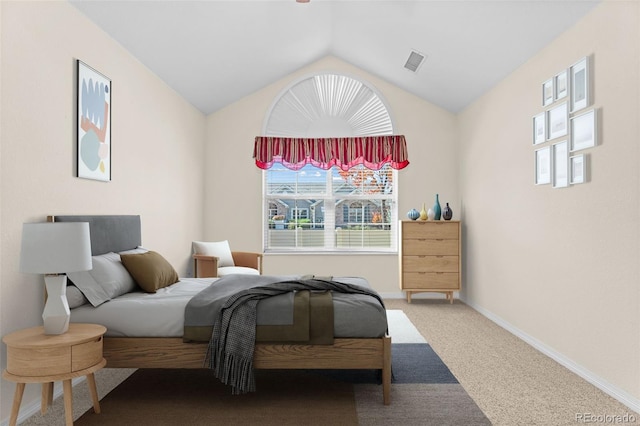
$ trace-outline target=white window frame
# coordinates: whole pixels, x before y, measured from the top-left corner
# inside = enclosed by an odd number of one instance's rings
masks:
[[[392,170],[392,181],[391,194],[347,194],[333,194],[333,182],[331,170],[326,172],[326,193],[298,193],[281,194],[277,198],[284,200],[323,200],[321,209],[324,220],[322,224],[324,239],[324,246],[305,247],[296,245],[284,247],[268,247],[270,239],[269,233],[283,230],[282,228],[276,229],[269,224],[269,219],[266,209],[264,216],[263,249],[264,253],[346,253],[358,254],[367,253],[397,253],[398,216],[397,211],[397,180],[398,174],[397,170]],[[384,199],[389,200],[390,222],[386,224],[389,228],[389,246],[336,247],[336,233],[345,231],[341,226],[336,225],[336,201],[341,200],[347,202],[360,201],[364,210],[365,203],[371,200],[381,200]],[[263,171],[263,204],[267,210],[270,200],[274,199],[274,194],[267,194],[267,172]],[[298,241],[298,233],[308,231],[308,230],[285,226],[284,231],[295,232],[295,241]],[[288,215],[288,219],[294,219],[293,211]],[[317,229],[310,232],[322,232]],[[300,173],[295,171],[289,171],[293,173]],[[366,231],[360,229],[361,233]]]

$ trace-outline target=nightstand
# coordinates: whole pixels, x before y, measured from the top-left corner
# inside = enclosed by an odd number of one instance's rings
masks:
[[[7,346],[7,367],[3,374],[3,378],[17,383],[14,398],[10,420],[10,426],[16,425],[19,410],[26,383],[42,383],[41,413],[45,413],[52,402],[53,394],[53,383],[58,380],[63,382],[66,425],[73,425],[72,396],[72,379],[86,375],[93,402],[94,411],[100,414],[100,409],[95,380],[94,372],[106,366],[106,361],[103,357],[103,335],[106,331],[105,326],[93,324],[77,324],[71,323],[66,333],[58,335],[45,335],[43,326],[18,331],[4,336],[2,340]]]

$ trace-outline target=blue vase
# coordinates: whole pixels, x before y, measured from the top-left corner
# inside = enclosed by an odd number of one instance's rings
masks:
[[[434,219],[435,220],[440,220],[441,218],[441,206],[439,202],[439,196],[440,195],[436,194],[435,205],[434,203],[433,210],[435,214]]]
[[[420,213],[415,209],[411,209],[407,214],[408,218],[412,220],[416,220],[420,217]]]

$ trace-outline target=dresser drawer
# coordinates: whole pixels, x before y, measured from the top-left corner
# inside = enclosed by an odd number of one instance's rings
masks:
[[[402,289],[426,289],[449,290],[455,290],[459,289],[459,273],[432,273],[426,272],[422,273],[416,272],[404,272]]]
[[[103,355],[103,337],[101,336],[95,340],[72,346],[71,351],[71,365],[72,371],[76,371],[91,367],[92,366],[99,363],[102,359]]]
[[[403,272],[459,272],[459,256],[403,256],[402,261]]]
[[[430,222],[417,222],[407,222],[403,223],[403,240],[414,239],[453,239],[457,240],[459,237],[459,222],[445,222],[447,221],[438,222],[434,221]]]
[[[459,255],[459,243],[457,239],[430,239],[423,238],[419,239],[407,239],[402,242],[402,255],[444,255],[455,256]]]

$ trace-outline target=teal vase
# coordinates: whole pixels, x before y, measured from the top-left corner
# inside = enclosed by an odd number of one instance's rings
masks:
[[[436,194],[435,203],[433,207],[433,210],[435,214],[434,219],[435,220],[440,220],[441,218],[441,212],[442,214],[441,206],[439,202],[439,196],[440,195]]]

